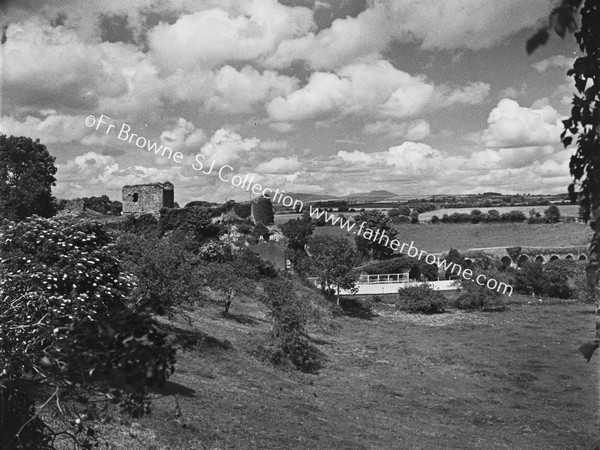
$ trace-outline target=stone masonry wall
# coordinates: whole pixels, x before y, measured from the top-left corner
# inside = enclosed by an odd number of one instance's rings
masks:
[[[164,183],[157,183],[137,185],[129,185],[123,187],[122,192],[123,214],[134,213],[147,213],[159,211],[162,207],[168,207],[172,208],[174,205],[174,187],[170,182]]]

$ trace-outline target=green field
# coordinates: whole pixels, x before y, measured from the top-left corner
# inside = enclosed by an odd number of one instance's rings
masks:
[[[512,211],[522,211],[529,218],[529,211],[533,209],[538,212],[543,216],[543,213],[549,206],[503,206],[505,207],[473,208],[445,208],[426,212],[419,215],[419,220],[429,222],[432,216],[436,215],[441,218],[445,214],[452,215],[450,214],[457,213],[469,214],[474,209],[478,209],[484,213],[490,210],[497,210],[500,214]],[[558,207],[562,216],[578,217],[579,207],[578,205],[559,205]]]
[[[452,247],[462,250],[473,248],[525,246],[558,247],[566,246],[585,245],[589,244],[592,232],[588,224],[580,223],[538,224],[516,223],[463,224],[401,224],[393,225],[398,232],[398,241],[410,243],[412,240],[417,248],[431,252],[446,251]],[[316,227],[314,235],[342,236],[354,240],[354,235],[336,226]]]
[[[589,365],[577,352],[578,345],[593,333],[593,307],[574,303],[555,304],[522,297],[508,311],[497,313],[463,313],[455,311],[440,315],[422,316],[396,312],[392,307],[371,311],[362,306],[363,315],[352,314],[337,318],[329,330],[313,330],[311,337],[325,357],[325,367],[316,375],[277,369],[260,358],[257,350],[271,327],[262,307],[251,300],[234,305],[232,319],[223,320],[218,309],[203,309],[191,313],[194,327],[181,322],[171,324],[179,329],[181,350],[176,371],[162,397],[155,396],[152,414],[136,424],[115,422],[101,426],[101,430],[118,449],[383,449],[593,449],[599,442],[598,399],[599,360],[596,355]]]
[[[500,214],[512,211],[522,211],[529,218],[529,211],[533,209],[538,212],[543,216],[543,213],[549,206],[515,206],[513,207],[507,206],[505,207],[475,208],[445,208],[419,214],[419,220],[422,222],[429,222],[434,215],[436,215],[441,218],[444,214],[450,215],[454,213],[470,214],[473,209],[477,209],[484,212],[491,210],[497,210]],[[562,216],[567,217],[578,217],[579,205],[560,205],[558,207]],[[288,220],[298,218],[302,214],[277,214],[275,217],[275,224],[281,224],[287,222]],[[341,213],[348,217],[351,217],[360,213],[356,212],[354,213]],[[386,214],[388,210],[385,208],[380,210]],[[334,209],[335,216],[340,214]]]

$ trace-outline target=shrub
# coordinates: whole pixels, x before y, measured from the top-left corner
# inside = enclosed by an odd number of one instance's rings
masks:
[[[578,288],[577,283],[573,280],[580,279],[583,281],[584,276],[582,267],[573,261],[565,260],[551,261],[544,265],[537,263],[528,262],[516,271],[515,276],[515,290],[520,293],[529,295],[532,294],[542,296],[565,299],[582,296],[582,290]]]
[[[501,220],[501,216],[498,210],[489,210],[484,216],[484,221],[487,222],[498,222]]]
[[[309,302],[305,301],[297,294],[297,290],[291,281],[283,279],[272,281],[265,281],[264,286],[264,294],[261,299],[269,309],[269,316],[272,321],[272,328],[271,335],[275,342],[275,349],[270,358],[275,363],[281,363],[287,360],[300,369],[307,372],[314,372],[319,369],[321,365],[314,348],[308,342],[306,338],[306,326],[312,314],[312,309]]]
[[[267,227],[261,222],[258,223],[258,224],[254,226],[253,233],[254,237],[255,235],[258,242],[259,237],[263,237],[264,241],[268,241],[271,234],[271,233]]]
[[[243,261],[248,270],[244,271],[243,273],[246,277],[256,281],[267,278],[270,279],[278,278],[278,270],[271,262],[262,258],[255,252],[249,249],[245,249],[240,251],[236,254],[236,258]]]
[[[505,213],[501,214],[500,220],[502,221],[509,222],[522,222],[526,220],[527,219],[525,215],[522,211],[515,210]]]
[[[502,294],[483,285],[479,285],[474,279],[468,280],[462,278],[460,281],[462,292],[456,300],[455,305],[456,309],[471,310],[503,310],[505,306]],[[486,280],[492,279],[509,284],[509,279],[503,274],[494,270],[480,271],[477,276],[485,274]]]
[[[0,410],[0,421],[3,425],[0,435],[0,448],[10,448],[6,443],[24,423],[25,417],[34,425],[22,437],[36,436],[40,420],[31,407],[33,403],[51,399],[55,405],[78,398],[83,405],[96,393],[111,393],[115,402],[134,415],[140,415],[148,411],[147,386],[163,385],[173,370],[174,350],[166,344],[165,334],[159,331],[155,322],[147,314],[137,314],[126,307],[129,286],[121,272],[111,238],[101,224],[61,219],[34,219],[19,224],[5,223],[0,228],[0,253],[3,259],[0,268],[0,365],[3,369],[0,395],[9,401]],[[43,442],[22,442],[20,448],[46,448]],[[79,430],[91,437],[94,433],[90,427],[80,424]],[[70,416],[70,408],[62,408],[63,422]],[[13,430],[5,428],[6,423],[12,423]],[[43,433],[52,433],[46,427]]]
[[[119,227],[121,231],[128,233],[133,233],[145,237],[156,236],[158,232],[157,230],[158,220],[151,214],[144,214],[137,216],[131,214],[126,216]]]
[[[407,223],[411,223],[411,218],[407,216],[402,215],[392,216],[392,221],[394,224]]]
[[[248,224],[250,223],[243,222],[236,225],[237,231],[238,232],[245,235],[250,233],[252,230],[252,225]]]
[[[446,298],[439,292],[434,290],[426,284],[420,286],[414,287],[399,288],[398,297],[401,303],[400,308],[410,313],[430,314],[443,313],[447,302]]]
[[[403,205],[397,208],[397,210],[399,215],[405,216],[409,216],[411,211],[411,210],[408,206],[404,205]]]
[[[211,213],[209,209],[204,207],[181,208],[183,209],[167,208],[160,209],[160,218],[158,222],[157,229],[158,236],[162,236],[169,231],[179,231],[187,234],[198,241],[204,240],[207,238],[216,236],[219,232],[219,228],[212,223]]]
[[[169,239],[163,238],[144,239],[134,235],[121,235],[117,242],[117,249],[120,253],[125,268],[136,277],[136,285],[134,291],[136,308],[140,309],[149,308],[157,313],[173,316],[183,304],[203,303],[205,298],[202,280],[201,261],[200,257],[187,250],[185,238],[178,236]]]
[[[251,203],[235,203],[233,207],[233,210],[235,214],[239,217],[243,219],[246,219],[250,217],[251,213]]]
[[[431,219],[431,223],[436,223],[440,222],[440,218],[437,215],[433,215]]]
[[[544,289],[544,283],[542,269],[542,265],[534,262],[527,262],[516,271],[514,279],[514,287],[516,292],[527,295],[543,295]]]
[[[544,215],[547,222],[550,223],[557,223],[560,219],[561,215],[560,214],[559,208],[555,205],[550,205],[549,208],[544,211]]]
[[[412,209],[414,210],[410,213],[409,219],[410,217],[410,222],[414,224],[419,223],[419,213],[416,209]]]
[[[544,290],[543,294],[550,297],[565,299],[573,298],[576,294],[569,282],[570,278],[575,276],[578,266],[574,261],[564,260],[554,260],[556,261],[551,261],[544,265]]]

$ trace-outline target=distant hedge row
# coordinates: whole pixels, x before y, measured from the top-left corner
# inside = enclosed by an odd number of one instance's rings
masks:
[[[486,213],[483,213],[478,210],[473,210],[470,214],[462,213],[444,214],[441,218],[435,214],[431,219],[431,223],[481,223],[510,222],[522,222],[528,219],[523,212],[515,210],[504,213],[500,213],[496,210],[491,210]]]

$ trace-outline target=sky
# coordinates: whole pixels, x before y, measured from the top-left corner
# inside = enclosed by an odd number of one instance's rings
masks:
[[[0,22],[4,33],[0,47],[0,133],[38,138],[55,158],[58,169],[53,195],[60,198],[106,195],[119,201],[123,185],[170,181],[175,185],[175,200],[181,205],[193,200],[248,200],[251,194],[201,167],[228,165],[226,180],[234,173],[260,184],[285,191],[337,195],[384,189],[399,195],[421,197],[434,194],[503,193],[563,193],[571,181],[567,164],[574,150],[560,144],[561,121],[568,115],[574,88],[566,72],[579,53],[574,38],[553,36],[546,46],[527,56],[524,42],[546,21],[554,3],[549,0],[278,0],[55,0],[17,0],[1,3]],[[152,149],[167,146],[182,156],[175,159]]]

